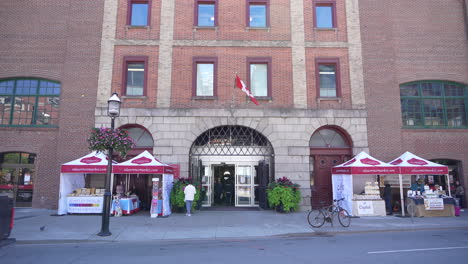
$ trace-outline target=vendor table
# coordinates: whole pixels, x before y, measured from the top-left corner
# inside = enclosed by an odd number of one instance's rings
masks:
[[[352,211],[353,216],[386,216],[386,213],[385,204],[384,200],[353,200],[353,213]]]
[[[97,213],[101,214],[103,209],[102,207],[103,203],[103,196],[75,196],[71,197],[67,197],[67,212],[70,213],[80,213],[84,214]]]
[[[122,214],[126,215],[130,215],[139,211],[140,209],[140,202],[138,198],[122,198],[118,200],[118,201],[114,199],[112,203],[111,214],[115,214],[115,213],[117,202],[119,202],[122,210]]]
[[[413,203],[415,206],[415,216],[420,217],[427,216],[425,217],[444,216],[455,216],[455,201],[452,197],[440,198],[434,198],[426,199],[422,198],[408,197],[407,204]]]

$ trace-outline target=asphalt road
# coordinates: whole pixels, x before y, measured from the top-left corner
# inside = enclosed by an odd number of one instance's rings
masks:
[[[218,263],[243,263],[353,263],[368,264],[395,263],[399,264],[408,263],[440,264],[455,263],[468,263],[468,229],[432,230],[431,231],[328,234],[324,233],[313,236],[293,237],[268,237],[255,239],[195,240],[148,242],[98,242],[64,243],[59,244],[55,241],[44,241],[31,244],[19,242],[0,248],[0,264],[45,263],[51,264],[58,263],[62,264],[97,263],[117,264],[122,263],[130,264],[151,263]]]

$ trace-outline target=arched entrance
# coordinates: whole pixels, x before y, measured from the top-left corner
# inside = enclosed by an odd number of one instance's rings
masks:
[[[125,174],[115,174],[113,184],[113,190],[116,190],[116,185],[121,185],[126,186],[126,188],[134,190],[138,196],[140,200],[141,208],[144,210],[149,210],[152,196],[151,192],[152,180],[152,175],[144,174],[139,174],[132,176]],[[136,124],[126,124],[128,125],[121,126],[120,129],[127,131],[135,143],[135,147],[130,150],[125,158],[125,160],[131,159],[146,150],[152,154],[153,153],[154,141],[152,136],[150,132],[144,127],[140,125]]]
[[[4,153],[0,153],[0,195],[7,195],[15,200],[15,207],[31,207],[33,198],[35,175],[35,166],[36,154],[20,152],[8,152]]]
[[[220,126],[211,129],[200,135],[193,143],[190,150],[190,176],[196,182],[200,182],[206,192],[203,201],[203,206],[212,206],[216,205],[223,206],[252,207],[267,208],[266,193],[266,187],[273,177],[273,148],[267,138],[255,130],[247,127],[239,126]]]
[[[334,126],[324,126],[316,131],[311,137],[309,144],[310,148],[310,166],[311,202],[312,208],[318,208],[332,203],[332,192],[331,169],[332,167],[340,164],[350,159],[352,155],[352,142],[348,134],[343,131],[339,128]]]

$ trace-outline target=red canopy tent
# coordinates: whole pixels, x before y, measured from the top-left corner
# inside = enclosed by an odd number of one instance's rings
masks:
[[[162,191],[162,206],[159,206],[160,203],[158,203],[158,209],[160,214],[166,216],[171,214],[169,201],[170,193],[172,188],[174,176],[174,168],[171,166],[163,163],[156,159],[152,154],[147,151],[144,151],[135,157],[127,161],[117,164],[113,166],[113,174],[129,174],[129,178],[131,175],[144,174],[156,174],[161,175],[162,185],[161,187]]]
[[[106,174],[107,172],[108,160],[106,155],[100,152],[95,151],[80,158],[66,163],[61,165],[59,201],[58,208],[58,215],[67,214],[67,195],[71,193],[76,189],[85,187],[85,174]],[[115,160],[112,164],[116,164]]]
[[[397,167],[399,171],[400,189],[400,193],[402,213],[403,217],[405,215],[404,208],[404,198],[402,184],[402,175],[446,175],[447,179],[447,189],[450,197],[451,195],[450,186],[448,174],[448,167],[426,160],[407,151],[397,158],[388,163]]]
[[[350,160],[342,164],[332,167],[332,174],[333,199],[338,199],[345,198],[342,205],[350,214],[353,214],[353,202],[352,202],[354,190],[353,181],[353,175],[358,175],[362,176],[369,175],[394,174],[398,174],[399,172],[398,168],[374,158],[365,152],[362,151]],[[363,180],[369,180],[367,177]]]

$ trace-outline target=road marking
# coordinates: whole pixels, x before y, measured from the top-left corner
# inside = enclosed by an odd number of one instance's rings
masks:
[[[407,252],[426,251],[441,250],[460,249],[468,248],[468,246],[464,246],[460,247],[452,247],[438,248],[434,248],[416,249],[398,250],[386,251],[382,251],[368,252],[368,254],[379,254],[390,253]]]

